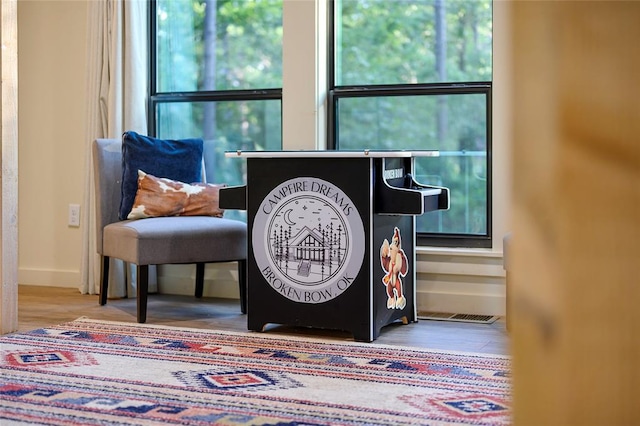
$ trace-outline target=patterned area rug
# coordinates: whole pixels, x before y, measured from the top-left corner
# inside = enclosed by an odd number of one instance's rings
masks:
[[[198,425],[505,425],[510,423],[510,363],[508,358],[484,354],[454,353],[366,343],[339,343],[313,338],[286,337],[255,333],[236,333],[78,319],[58,326],[0,337],[0,424],[95,425],[119,424],[154,425],[169,424]]]

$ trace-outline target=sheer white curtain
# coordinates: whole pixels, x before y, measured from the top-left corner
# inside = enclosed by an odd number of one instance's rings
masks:
[[[99,294],[100,270],[100,260],[96,247],[95,198],[91,142],[97,138],[120,138],[124,131],[133,130],[143,134],[147,134],[147,120],[146,116],[148,35],[147,26],[147,0],[96,0],[88,2],[87,59],[87,98],[85,183],[82,220],[83,242],[82,278],[80,290],[83,294]],[[122,297],[128,294],[135,296],[135,292],[127,292],[127,282],[136,282],[126,278],[126,268],[122,262],[112,259],[110,267],[109,297]],[[155,275],[150,269],[150,291],[154,291]]]

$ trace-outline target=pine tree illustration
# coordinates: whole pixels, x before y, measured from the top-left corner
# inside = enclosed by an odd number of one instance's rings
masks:
[[[337,260],[337,264],[340,265],[341,263],[341,253],[342,249],[341,245],[342,239],[342,231],[341,224],[338,224],[337,234],[338,240],[338,247],[337,251],[338,253]]]
[[[329,236],[329,274],[330,276],[332,272],[333,258],[333,254],[335,238],[333,231],[333,224],[331,221],[330,225]]]
[[[274,232],[273,238],[274,244],[274,252],[275,256],[278,261],[278,266],[281,267],[281,248],[280,243],[278,239],[277,232],[275,229]]]
[[[325,248],[325,237],[326,237],[324,228],[321,232],[322,240],[322,247],[321,247],[323,251],[322,253],[321,264],[321,280],[324,280],[325,260],[324,252]]]
[[[290,244],[291,230],[291,226],[289,226],[288,230],[288,234],[285,230],[285,271],[288,271],[288,264],[290,249],[289,242]]]

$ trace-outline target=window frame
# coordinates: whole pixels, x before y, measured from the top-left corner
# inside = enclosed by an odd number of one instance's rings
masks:
[[[339,132],[337,120],[340,100],[352,98],[369,98],[399,96],[430,96],[476,94],[484,94],[486,99],[486,144],[487,171],[486,190],[486,233],[482,234],[438,233],[416,232],[416,245],[421,246],[473,248],[492,248],[493,242],[493,217],[492,208],[493,204],[492,141],[492,93],[493,81],[463,82],[446,82],[411,84],[355,85],[336,85],[335,65],[336,39],[335,0],[327,0],[327,7],[327,36],[328,40],[327,57],[327,149],[334,150],[339,150]]]
[[[493,104],[493,81],[444,83],[355,86],[335,86],[335,35],[334,0],[326,0],[326,57],[317,59],[326,72],[326,86],[325,121],[326,140],[317,142],[331,150],[337,149],[338,131],[336,124],[337,110],[340,99],[360,97],[395,96],[420,95],[418,96],[486,93],[487,134],[487,144],[486,221],[485,226],[486,234],[476,234],[417,233],[417,245],[422,246],[474,248],[492,248],[493,240],[493,141],[492,124]],[[148,131],[151,136],[157,136],[156,119],[158,106],[165,103],[178,102],[210,102],[279,100],[281,110],[282,148],[286,149],[284,138],[287,132],[284,119],[287,110],[283,102],[283,93],[284,87],[252,90],[233,90],[182,92],[158,92],[157,88],[156,1],[149,1],[149,36],[148,98],[147,103]],[[491,13],[495,14],[495,4]],[[286,78],[282,84],[286,86]]]
[[[282,111],[282,88],[277,88],[230,90],[204,91],[158,92],[157,87],[157,7],[156,0],[150,0],[148,13],[149,43],[148,93],[149,93],[147,105],[148,132],[150,136],[157,136],[156,117],[157,109],[160,104],[167,103],[221,102],[230,101],[252,101],[279,100]],[[282,112],[280,118],[282,128]]]

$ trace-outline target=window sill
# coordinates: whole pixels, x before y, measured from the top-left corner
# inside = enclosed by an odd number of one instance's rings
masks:
[[[490,258],[502,258],[504,253],[500,250],[477,248],[459,248],[439,247],[417,246],[416,249],[416,254],[419,255],[423,254],[428,255],[441,255],[466,256]]]

